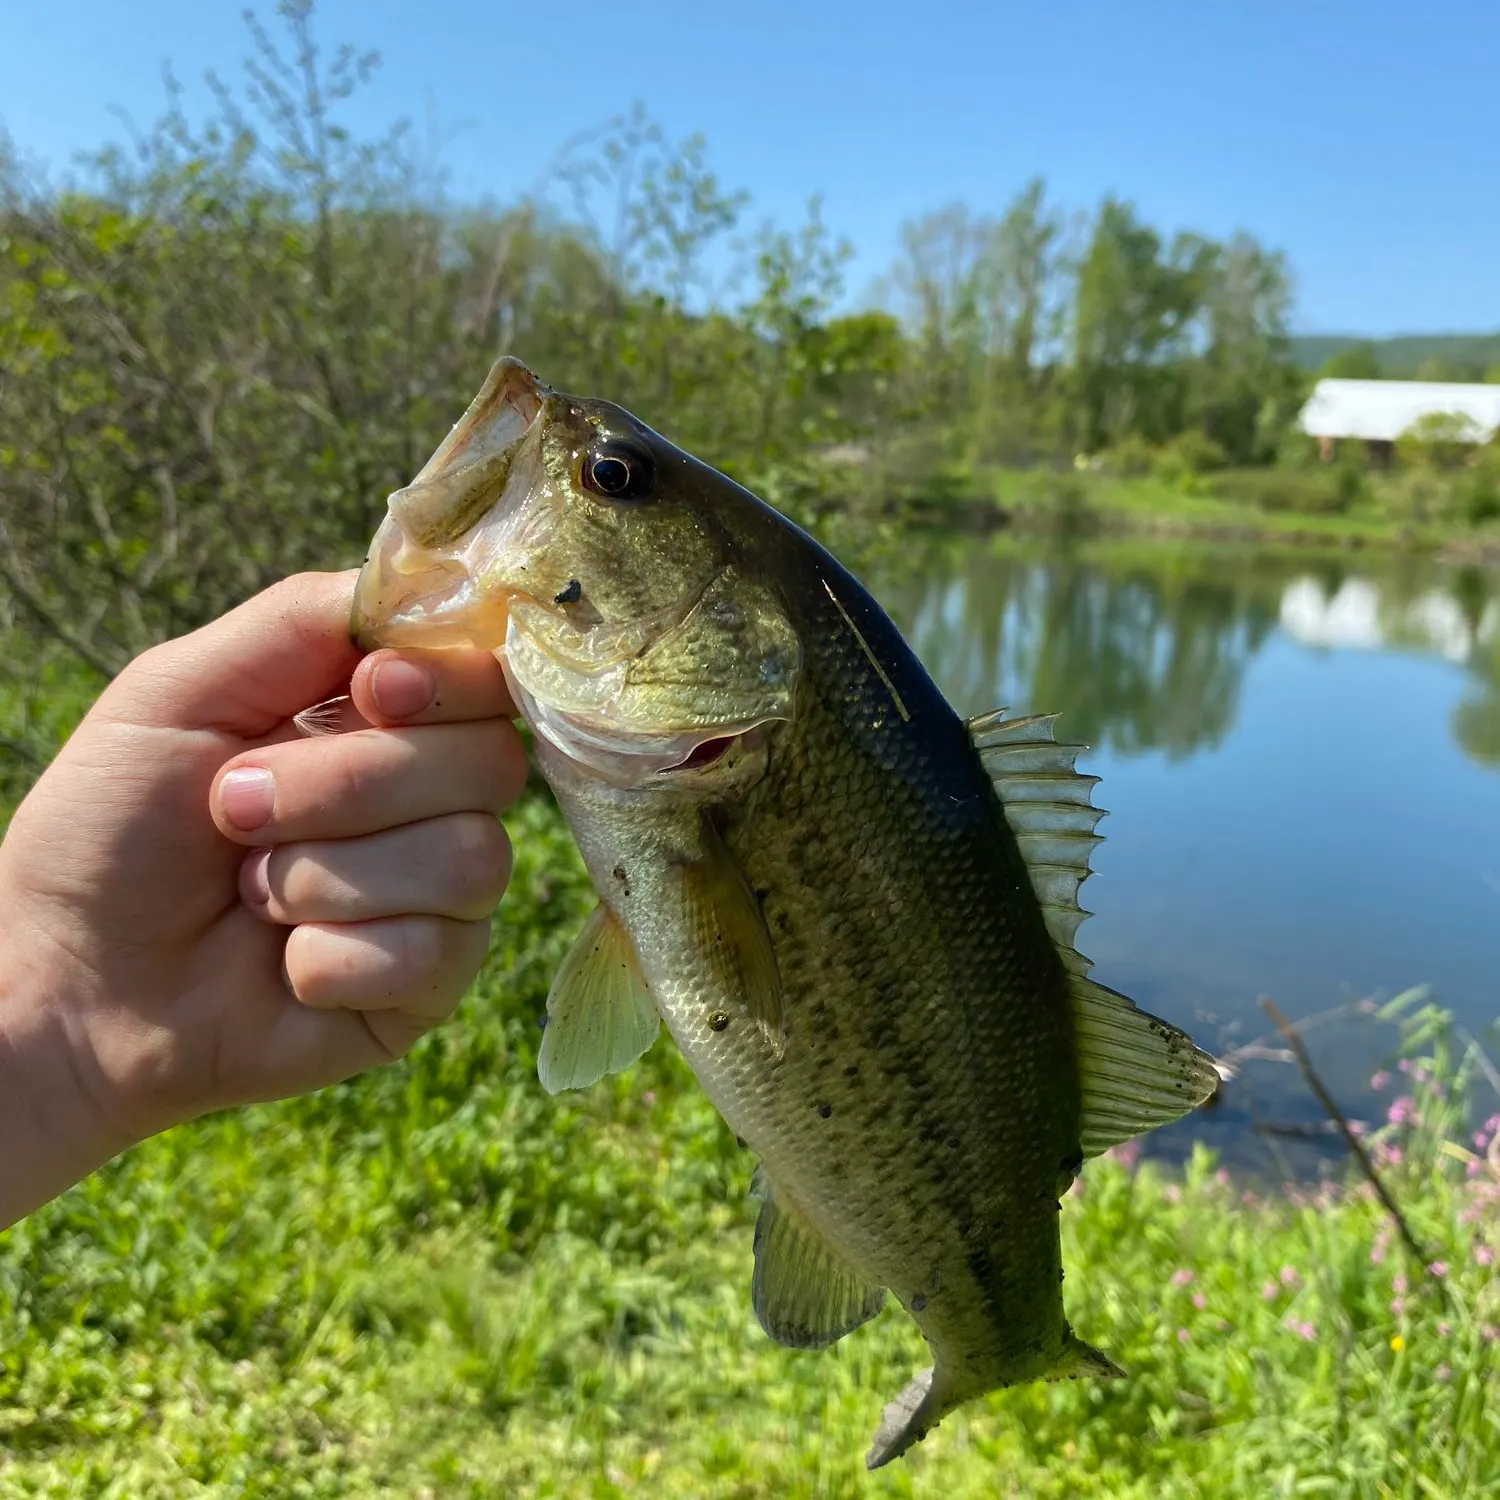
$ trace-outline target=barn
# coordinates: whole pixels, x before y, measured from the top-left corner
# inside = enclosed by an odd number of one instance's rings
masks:
[[[1420,419],[1436,413],[1461,418],[1453,433],[1455,440],[1487,443],[1500,426],[1500,385],[1483,384],[1332,378],[1318,380],[1298,419],[1301,430],[1318,439],[1324,459],[1332,457],[1334,443],[1341,439],[1364,440],[1373,460],[1388,461],[1395,442]]]

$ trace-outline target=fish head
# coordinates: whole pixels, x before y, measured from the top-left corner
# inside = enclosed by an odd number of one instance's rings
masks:
[[[518,706],[538,734],[579,768],[620,786],[649,787],[742,773],[768,725],[791,717],[801,659],[800,643],[773,578],[748,540],[761,503],[612,403],[569,396],[546,388],[518,360],[501,359],[465,415],[412,483],[392,495],[357,584],[352,629],[361,646],[478,646],[500,656]]]

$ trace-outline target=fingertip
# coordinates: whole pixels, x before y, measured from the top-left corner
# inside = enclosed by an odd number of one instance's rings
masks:
[[[467,721],[492,717],[514,717],[515,711],[500,664],[491,653],[473,649],[454,648],[430,651],[383,649],[370,654],[355,669],[349,691],[359,712],[379,726]]]

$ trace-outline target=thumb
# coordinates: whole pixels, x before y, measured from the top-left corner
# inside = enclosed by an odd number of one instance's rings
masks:
[[[349,621],[356,570],[339,573],[303,573],[281,581],[199,630],[151,649],[124,670],[101,699],[100,709],[118,719],[184,729],[213,729],[251,738],[260,738],[295,713],[340,691],[362,655],[349,636]]]

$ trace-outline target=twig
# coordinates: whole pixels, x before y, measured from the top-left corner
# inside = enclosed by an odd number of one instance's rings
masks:
[[[1446,1289],[1426,1268],[1432,1263],[1417,1240],[1400,1208],[1384,1183],[1363,1144],[1350,1128],[1346,1119],[1314,1068],[1303,1042],[1295,1029],[1272,1000],[1262,997],[1259,1003],[1292,1051],[1307,1084],[1339,1131],[1393,1221],[1408,1252],[1432,1280],[1446,1300]]]

